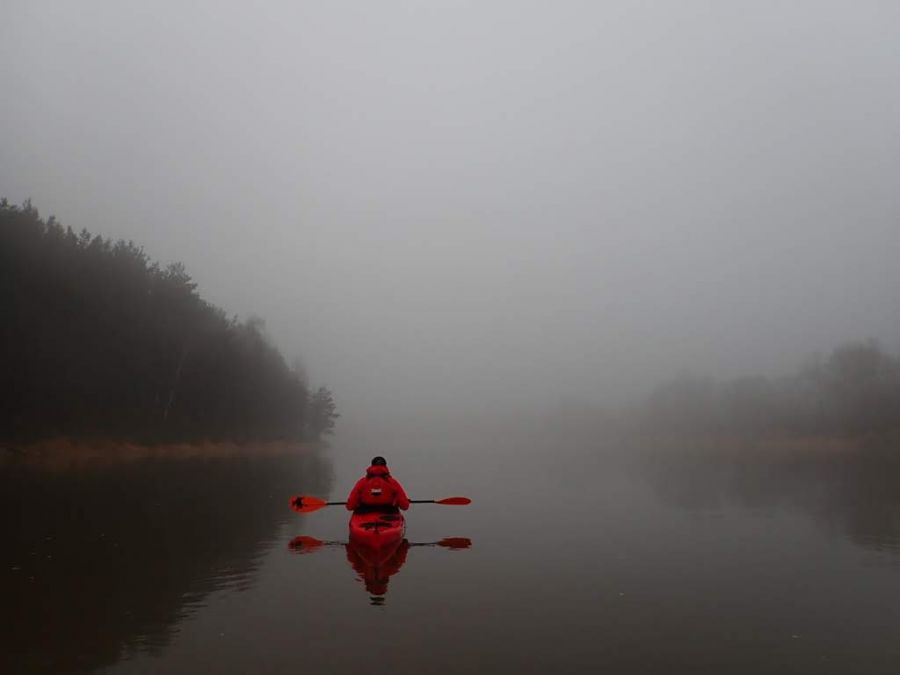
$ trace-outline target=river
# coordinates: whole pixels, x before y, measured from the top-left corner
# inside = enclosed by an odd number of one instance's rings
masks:
[[[8,460],[0,470],[2,485],[2,672],[7,673],[394,673],[817,673],[897,673],[900,663],[900,459],[885,447],[850,453],[808,449],[787,454],[593,447],[562,435],[458,430],[336,437],[329,449],[264,456],[147,458],[118,463],[41,467]],[[408,550],[369,578],[351,565],[345,545],[347,512],[335,506],[302,517],[287,508],[290,495],[302,493],[342,500],[373,454],[384,454],[413,499],[470,496],[470,506],[414,505],[408,514]],[[298,534],[321,539],[324,545],[297,550],[289,544]],[[456,547],[430,545],[452,537]]]

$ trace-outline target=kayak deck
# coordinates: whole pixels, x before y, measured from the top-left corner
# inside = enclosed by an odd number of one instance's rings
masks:
[[[369,512],[354,512],[351,517],[349,525],[350,537],[352,543],[373,549],[377,549],[397,544],[403,539],[405,532],[405,518],[400,512],[394,512],[371,511]]]

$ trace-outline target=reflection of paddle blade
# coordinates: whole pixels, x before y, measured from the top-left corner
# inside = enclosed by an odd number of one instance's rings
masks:
[[[290,541],[288,546],[291,551],[297,553],[310,553],[316,551],[326,543],[311,536],[300,535],[295,537]]]
[[[437,542],[437,545],[455,550],[458,549],[463,549],[471,547],[472,542],[469,538],[461,537],[448,537],[450,538],[445,538]]]

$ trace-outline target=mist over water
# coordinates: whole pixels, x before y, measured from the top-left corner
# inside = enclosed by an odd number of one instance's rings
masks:
[[[610,668],[619,672],[773,671],[894,673],[897,660],[895,579],[900,565],[900,526],[895,448],[872,448],[853,454],[798,447],[792,452],[738,452],[720,447],[586,447],[577,439],[505,430],[378,434],[368,440],[336,438],[325,463],[305,454],[255,459],[232,457],[187,462],[153,460],[95,471],[43,472],[6,467],[4,596],[13,603],[3,654],[11,672],[191,673],[200,668],[224,672],[292,672],[300,658],[308,672],[367,673],[373,660],[399,673],[479,671],[514,673]],[[408,514],[407,549],[376,600],[347,556],[347,512],[338,506],[300,517],[287,509],[288,494],[305,493],[342,500],[366,464],[373,447],[386,452],[393,471],[415,498],[438,498],[464,492],[474,500],[469,507],[415,505]],[[300,556],[289,543],[300,534],[326,543]],[[471,541],[462,550],[423,545],[453,537]]]

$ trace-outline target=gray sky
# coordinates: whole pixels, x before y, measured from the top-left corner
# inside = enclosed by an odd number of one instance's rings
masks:
[[[285,356],[301,355],[315,381],[332,385],[345,412],[530,404],[570,397],[606,402],[636,395],[657,380],[687,370],[722,375],[779,371],[847,339],[875,337],[896,348],[900,323],[900,3],[890,1],[470,2],[44,2],[4,0],[0,16],[0,194],[18,202],[30,196],[45,215],[56,214],[67,225],[141,243],[155,260],[185,262],[205,297],[234,313],[261,315]]]

